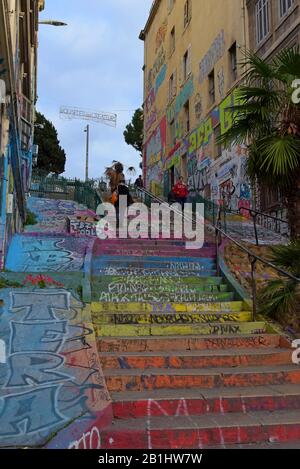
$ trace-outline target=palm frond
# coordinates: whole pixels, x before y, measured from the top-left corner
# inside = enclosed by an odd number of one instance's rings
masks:
[[[286,245],[281,245],[272,247],[271,252],[271,259],[272,263],[279,267],[281,267],[287,270],[291,273],[298,278],[300,278],[300,240],[295,240]]]
[[[289,83],[296,77],[299,78],[300,68],[300,51],[299,46],[296,47],[284,49],[278,53],[278,54],[273,60],[273,66],[275,70],[276,75],[279,80]]]
[[[245,79],[247,83],[255,83],[260,84],[264,83],[265,84],[276,78],[276,72],[273,66],[267,62],[257,55],[249,51],[245,52],[245,60],[242,65],[247,69],[244,75],[244,79]]]
[[[282,319],[286,315],[294,312],[297,306],[297,297],[296,292],[298,287],[295,282],[284,279],[278,279],[268,282],[268,284],[260,293],[258,297],[259,309],[260,313],[267,315],[275,319]]]
[[[256,145],[261,154],[263,161],[261,168],[261,170],[265,170],[274,176],[289,177],[299,166],[300,144],[300,139],[294,137],[290,135],[272,135],[264,138]]]

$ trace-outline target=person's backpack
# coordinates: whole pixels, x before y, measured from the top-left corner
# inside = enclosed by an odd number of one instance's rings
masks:
[[[112,194],[111,198],[111,202],[114,206],[115,205],[118,199],[118,195],[117,191],[114,191]]]

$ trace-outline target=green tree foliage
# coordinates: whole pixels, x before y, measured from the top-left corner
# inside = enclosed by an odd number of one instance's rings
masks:
[[[65,168],[66,156],[65,152],[60,145],[57,132],[53,124],[41,113],[36,112],[35,143],[39,148],[36,170],[40,175],[47,175],[50,173],[54,173],[58,175],[64,172]]]
[[[260,292],[258,300],[259,300],[260,312],[278,320],[284,321],[287,315],[294,314],[298,316],[298,320],[300,325],[300,282],[287,277],[283,277],[268,281],[264,289]],[[277,246],[272,248],[271,261],[273,264],[288,272],[298,279],[300,278],[300,240],[291,242],[288,246]]]
[[[126,126],[126,131],[125,129],[124,134],[125,142],[130,145],[142,155],[143,147],[143,134],[144,118],[143,109],[137,109],[133,115],[131,123]]]

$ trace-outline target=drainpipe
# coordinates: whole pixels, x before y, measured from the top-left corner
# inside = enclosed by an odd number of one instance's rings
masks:
[[[21,174],[21,154],[19,133],[18,114],[18,103],[16,91],[16,85],[14,71],[14,67],[12,49],[12,41],[10,29],[10,24],[8,16],[8,7],[7,0],[3,0],[0,3],[0,23],[3,27],[4,35],[4,48],[6,52],[6,57],[10,90],[11,97],[10,114],[10,137],[12,149],[11,156],[11,160],[17,198],[18,207],[22,222],[25,223],[26,214],[25,203],[25,197]]]

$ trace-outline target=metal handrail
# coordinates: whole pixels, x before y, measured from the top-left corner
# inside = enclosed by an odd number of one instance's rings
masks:
[[[265,213],[257,210],[256,209],[252,209],[245,207],[241,207],[240,206],[239,211],[244,210],[248,211],[250,214],[253,213],[257,215],[260,215],[266,218],[269,218],[279,222],[282,223],[288,224],[288,221],[279,218]]]
[[[219,257],[220,235],[223,236],[236,245],[239,249],[247,254],[251,265],[252,291],[252,302],[253,304],[252,319],[254,322],[257,314],[257,309],[256,296],[257,292],[256,287],[256,280],[255,276],[256,270],[256,265],[257,261],[270,268],[274,270],[278,273],[284,276],[289,278],[294,281],[300,283],[300,278],[296,277],[290,273],[276,266],[271,262],[264,259],[258,255],[254,253],[249,249],[240,243],[228,234],[218,226],[221,222],[221,207],[219,207],[218,220],[216,225],[209,223],[206,225],[215,230],[216,239],[217,259],[217,263],[218,271],[220,268]],[[166,202],[144,189],[138,187],[138,191],[144,193],[151,198],[158,201],[171,208]],[[183,213],[183,217],[186,219],[192,220]]]

